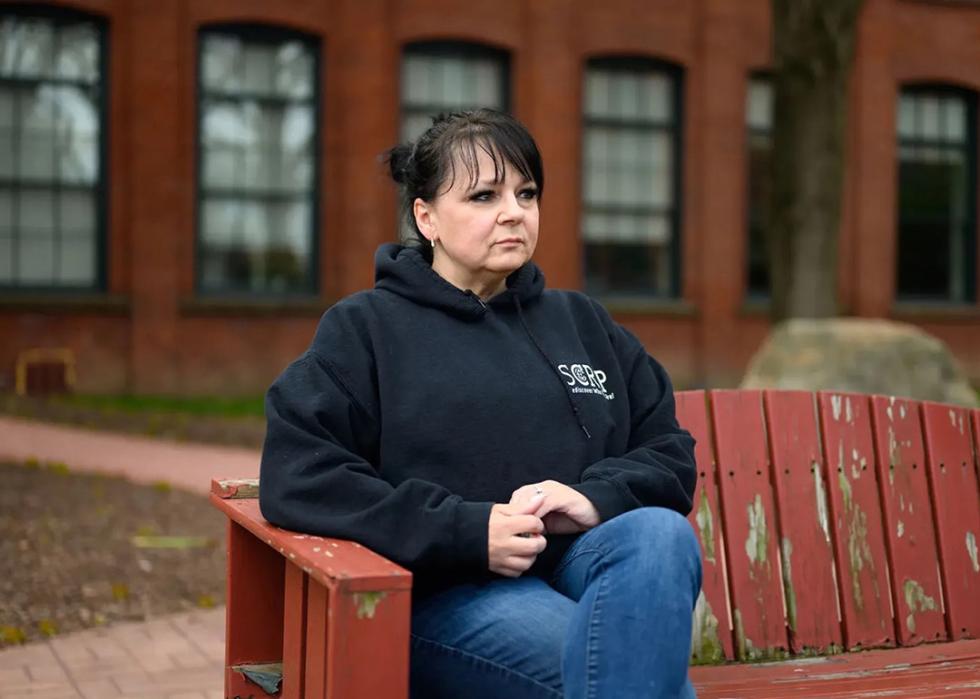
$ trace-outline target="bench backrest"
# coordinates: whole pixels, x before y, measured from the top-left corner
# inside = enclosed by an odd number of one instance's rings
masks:
[[[677,420],[695,436],[699,478],[691,520],[701,540],[704,565],[703,593],[695,613],[694,662],[712,662],[723,658],[747,660],[852,649],[980,637],[980,465],[977,458],[980,411],[941,404],[888,397],[828,392],[721,390],[677,393]]]

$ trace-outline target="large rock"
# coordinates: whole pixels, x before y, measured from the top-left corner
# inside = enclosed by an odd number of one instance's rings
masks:
[[[752,359],[742,384],[742,388],[771,388],[848,391],[892,395],[977,407],[977,397],[959,366],[943,342],[914,326],[885,320],[846,318],[825,320],[791,320],[778,326]]]

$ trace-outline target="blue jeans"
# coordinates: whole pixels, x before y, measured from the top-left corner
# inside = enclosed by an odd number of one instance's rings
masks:
[[[701,583],[700,551],[693,530],[684,517],[670,510],[650,507],[631,511],[606,522],[580,536],[563,557],[550,582],[532,576],[456,586],[417,603],[413,609],[411,644],[411,695],[413,699],[575,699],[688,698],[696,696],[687,675],[690,654],[692,613]]]

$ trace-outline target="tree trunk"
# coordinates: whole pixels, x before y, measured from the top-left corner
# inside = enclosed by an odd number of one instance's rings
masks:
[[[837,272],[848,84],[853,61],[857,19],[864,0],[772,0],[774,61],[774,117],[770,176],[772,197],[769,210],[768,241],[771,281],[771,315],[774,322],[794,317],[816,318],[837,316]]]

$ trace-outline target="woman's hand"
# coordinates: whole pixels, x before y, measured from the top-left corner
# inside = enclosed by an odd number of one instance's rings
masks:
[[[556,481],[550,480],[523,486],[514,491],[510,501],[510,505],[519,507],[523,506],[528,507],[533,502],[539,502],[538,508],[529,511],[542,519],[547,533],[552,534],[569,534],[582,532],[597,526],[600,522],[599,514],[592,502],[576,490]]]
[[[546,540],[543,535],[544,525],[541,518],[532,514],[540,505],[541,497],[529,499],[520,505],[506,504],[494,504],[491,510],[488,529],[488,547],[489,569],[493,572],[509,577],[518,577],[532,566],[537,556],[546,548]]]

